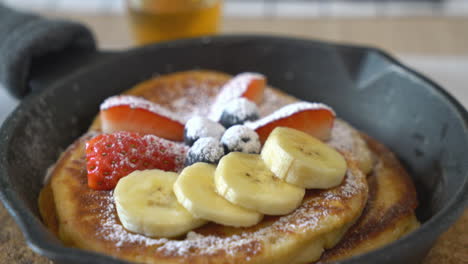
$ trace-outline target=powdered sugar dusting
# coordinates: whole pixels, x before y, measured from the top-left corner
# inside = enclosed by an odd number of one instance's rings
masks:
[[[186,239],[182,240],[174,240],[163,238],[153,238],[130,232],[123,227],[118,219],[114,202],[112,191],[108,191],[104,196],[102,192],[94,197],[98,201],[100,210],[99,213],[100,225],[97,231],[97,236],[106,241],[112,242],[116,248],[125,247],[129,245],[137,245],[143,247],[156,247],[156,251],[162,255],[167,256],[178,256],[185,257],[195,253],[206,255],[214,255],[222,251],[232,256],[239,252],[243,252],[245,250],[244,246],[247,244],[256,245],[248,250],[252,251],[248,255],[257,253],[261,249],[261,245],[255,242],[253,237],[247,237],[246,234],[240,236],[236,235],[229,237],[206,236],[193,232],[189,232]]]
[[[343,151],[351,152],[353,149],[354,145],[354,141],[353,130],[341,120],[335,120],[333,128],[332,128],[330,140],[327,143],[332,146]]]
[[[254,238],[247,235],[248,234],[235,235],[228,237],[220,237],[212,235],[205,236],[191,231],[190,238],[182,241],[175,241],[173,240],[169,241],[162,246],[158,248],[158,251],[167,256],[189,256],[194,254],[190,251],[195,251],[203,255],[227,254],[229,256],[234,256],[241,252],[248,255],[254,255],[259,253],[263,246]]]
[[[258,134],[253,130],[246,126],[242,125],[235,125],[226,130],[224,134],[221,139],[221,143],[230,151],[237,151],[247,153],[260,153],[261,145]]]
[[[154,160],[161,158],[160,162],[162,163],[162,157],[169,157],[174,159],[175,170],[180,171],[184,166],[185,156],[188,150],[188,147],[181,143],[170,141],[150,134],[146,134],[137,139],[141,145],[141,147],[133,147],[128,149],[126,155],[119,155],[118,162],[112,163],[110,166],[112,169],[111,175],[105,176],[110,179],[121,173],[122,168],[130,168],[134,169],[139,165],[133,160],[135,156],[139,156],[146,158]],[[111,149],[122,150],[127,149],[128,145],[128,141],[122,139],[133,139],[134,133],[126,132],[119,132],[112,134],[108,134],[108,137],[113,137]],[[101,148],[100,145],[107,144],[107,139],[96,143],[94,152],[98,153]],[[94,160],[92,156],[88,156],[88,160]],[[160,155],[161,152],[164,155]]]
[[[316,229],[323,225],[331,225],[336,224],[337,214],[332,205],[337,203],[333,201],[340,201],[342,202],[360,196],[364,201],[367,194],[367,186],[365,182],[365,177],[359,170],[348,171],[347,174],[343,183],[337,188],[321,192],[316,196],[312,198],[309,202],[304,203],[290,215],[283,217],[278,221],[275,222],[274,225],[283,226],[282,228],[286,231],[291,232],[297,232],[297,230],[301,230],[301,232],[306,232],[310,230]],[[350,214],[355,213],[355,217],[359,216],[361,212],[345,212]],[[313,210],[314,206],[320,208],[319,210]],[[327,218],[329,222],[322,222]]]
[[[146,254],[156,260],[160,256],[179,258],[179,262],[185,261],[187,257],[196,257],[217,256],[226,254],[226,258],[231,258],[241,263],[247,262],[250,258],[261,253],[264,245],[270,245],[272,240],[281,241],[292,234],[312,239],[314,234],[322,234],[340,226],[344,222],[338,221],[341,216],[348,223],[359,217],[360,209],[352,208],[336,212],[336,201],[345,201],[360,199],[367,193],[367,186],[365,182],[365,176],[357,170],[350,168],[340,186],[328,190],[316,191],[308,191],[301,206],[290,214],[279,217],[271,222],[265,222],[248,229],[229,229],[223,226],[211,224],[207,229],[200,228],[188,233],[185,239],[177,240],[162,238],[152,238],[129,232],[120,224],[114,204],[112,191],[97,191],[86,188],[86,193],[93,193],[93,202],[97,203],[98,211],[96,216],[99,220],[99,226],[96,230],[96,237],[104,241],[108,241],[113,245],[108,250],[113,251],[116,256],[120,249],[135,245],[141,249],[142,254]],[[197,98],[192,102],[190,98],[171,99],[167,106],[170,110],[175,112],[179,109],[186,115],[181,118],[187,120],[196,113],[208,113],[207,103],[213,98],[200,96],[205,93],[196,87],[192,90]],[[277,109],[295,101],[293,97],[280,94],[267,87],[263,101],[259,106],[260,116],[269,115]],[[353,148],[352,141],[342,140],[339,147],[347,150]],[[96,214],[96,206],[90,209],[92,214]],[[242,261],[238,259],[239,255],[245,257]],[[84,169],[82,177],[87,177]],[[340,133],[345,129],[338,128]],[[337,129],[335,125],[332,131],[333,140],[333,130]],[[147,247],[147,251],[142,249]]]
[[[331,111],[335,114],[332,108],[322,103],[298,102],[297,103],[293,103],[285,106],[281,108],[269,115],[263,118],[253,122],[247,122],[246,125],[251,128],[255,130],[258,128],[263,126],[274,121],[288,117],[296,113],[301,112],[307,110],[312,110],[325,109]]]
[[[146,155],[149,156],[153,153],[164,149],[164,154],[175,157],[176,168],[178,171],[182,170],[184,166],[185,156],[189,148],[182,143],[170,141],[156,136],[154,135],[148,134],[141,137],[146,143],[148,147]]]
[[[220,139],[225,130],[223,126],[218,123],[206,118],[199,116],[195,116],[188,120],[185,126],[185,132],[187,137],[195,139],[195,138],[208,137],[212,137]]]
[[[212,163],[217,163],[221,158],[224,154],[224,149],[220,143],[218,139],[210,137],[204,137],[197,140],[194,144],[189,150],[187,155],[188,163],[192,164],[196,161]]]
[[[109,195],[102,197],[100,201],[100,227],[98,230],[98,236],[103,238],[104,240],[111,241],[115,244],[116,247],[121,247],[127,244],[137,244],[143,246],[147,246],[162,245],[168,241],[168,240],[164,238],[156,239],[148,237],[143,235],[132,233],[126,230],[121,224],[118,220],[115,207],[113,195],[111,191],[108,191]]]
[[[258,105],[260,116],[260,117],[264,117],[289,104],[290,104],[294,103],[298,101],[296,98],[286,94],[281,94],[281,96],[278,95],[278,92],[272,89],[267,87],[264,91],[263,101]]]
[[[195,116],[208,116],[213,100],[213,98],[221,87],[213,87],[209,79],[204,82],[195,82],[189,79],[186,84],[182,87],[178,84],[174,85],[173,89],[160,89],[161,96],[164,98],[164,102],[166,107],[174,112],[177,112],[182,119],[186,121]],[[183,91],[183,96],[179,96],[181,91]]]
[[[152,238],[129,232],[122,226],[118,220],[111,191],[104,196],[99,196],[101,207],[100,213],[101,225],[98,234],[102,239],[110,241],[118,247],[123,247],[130,244],[156,248],[156,252],[164,256],[179,257],[188,257],[197,255],[210,256],[221,254],[234,257],[238,254],[245,254],[249,256],[253,256],[262,252],[263,246],[271,243],[272,239],[278,241],[292,233],[305,236],[309,233],[318,233],[335,228],[343,224],[338,218],[338,214],[350,221],[359,215],[359,209],[349,209],[336,213],[336,201],[344,202],[350,199],[363,199],[368,190],[365,181],[365,176],[357,170],[348,171],[344,181],[339,187],[314,193],[307,193],[304,201],[299,208],[290,214],[280,217],[269,224],[255,226],[249,231],[239,230],[230,235],[222,235],[223,226],[215,225],[210,227],[211,232],[204,234],[202,229],[189,232],[184,240],[175,240],[163,238]],[[221,231],[218,236],[216,230]]]
[[[364,173],[369,173],[373,166],[374,160],[372,152],[369,149],[366,142],[362,138],[357,131],[345,122],[341,120],[336,119],[333,126],[330,139],[327,143],[331,146],[341,151],[346,152],[350,154],[352,159],[356,160],[358,162],[359,166]]]
[[[156,114],[160,116],[163,116],[180,123],[183,124],[185,123],[185,119],[179,115],[167,109],[162,106],[142,98],[134,96],[126,95],[119,95],[117,96],[113,96],[108,98],[101,104],[100,109],[101,111],[106,110],[113,107],[120,106],[128,106],[131,108],[141,108]]]
[[[234,115],[239,118],[237,119],[244,120],[249,117],[253,116],[257,116],[258,118],[258,110],[256,104],[245,98],[241,97],[240,98],[234,99],[228,103],[225,107],[224,111],[232,115]]]
[[[257,73],[250,73],[246,72],[237,75],[225,84],[222,88],[215,100],[211,108],[209,118],[217,122],[220,118],[223,110],[227,103],[236,98],[241,97],[245,93],[247,89],[249,84],[254,80],[261,79],[265,79],[264,75]]]

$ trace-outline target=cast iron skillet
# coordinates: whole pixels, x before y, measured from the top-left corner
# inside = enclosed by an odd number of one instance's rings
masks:
[[[454,222],[466,206],[468,170],[468,115],[466,110],[452,97],[435,83],[401,64],[383,52],[376,49],[289,38],[262,36],[222,36],[191,39],[153,45],[117,53],[104,53],[100,52],[62,56],[50,56],[42,59],[32,76],[32,85],[43,89],[28,96],[6,121],[0,133],[0,197],[22,230],[30,247],[37,252],[59,263],[126,263],[108,256],[63,246],[42,224],[38,212],[37,199],[46,170],[57,158],[60,152],[85,131],[105,98],[123,91],[141,81],[156,75],[191,69],[213,69],[234,74],[247,71],[261,72],[267,76],[270,84],[304,100],[325,102],[333,107],[338,115],[390,147],[406,165],[417,186],[420,204],[417,214],[423,225],[416,231],[398,241],[378,250],[346,260],[340,263],[418,263],[426,254],[436,238]]]

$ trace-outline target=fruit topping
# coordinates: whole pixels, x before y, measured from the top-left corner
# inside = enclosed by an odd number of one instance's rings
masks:
[[[88,187],[99,190],[109,190],[114,188],[119,180],[121,178],[136,170],[155,169],[155,168],[167,171],[179,171],[183,166],[184,159],[187,149],[184,145],[175,143],[158,137],[153,135],[142,135],[137,133],[127,132],[117,132],[112,134],[102,134],[95,137],[86,143],[86,154],[88,178]]]
[[[239,227],[247,227],[257,224],[262,218],[262,214],[254,211],[243,208],[228,201],[217,193],[214,184],[215,166],[207,163],[196,163],[183,170],[177,179],[174,185],[174,192],[179,202],[190,212],[196,217],[209,220],[223,225]]]
[[[340,153],[320,140],[301,131],[289,128],[279,127],[274,129],[265,143],[261,153],[261,156],[267,167],[278,177],[289,183],[306,188],[315,188],[324,189],[333,187],[339,185],[342,181],[345,175],[347,168],[347,163]]]
[[[328,140],[331,134],[331,131],[335,117],[334,111],[329,107],[323,104],[319,103],[300,102],[287,105],[267,116],[254,122],[246,123],[246,125],[255,130],[258,134],[262,143],[264,143],[272,131],[277,127],[287,127],[299,130],[309,134],[321,140]]]
[[[152,134],[167,139],[175,141],[183,141],[184,121],[178,116],[162,106],[142,98],[125,95],[121,96],[114,96],[107,99],[100,105],[100,115],[102,123],[102,130],[106,133],[111,133],[119,131],[123,131],[136,132],[144,134]]]
[[[214,102],[211,109],[210,119],[217,121],[220,119],[223,110],[226,104],[232,100],[236,98],[243,97],[248,99],[256,103],[260,103],[263,99],[263,95],[266,84],[266,76],[256,73],[242,73],[235,76],[222,87],[220,92]]]
[[[218,139],[211,137],[205,137],[197,140],[189,150],[185,162],[185,166],[189,166],[197,162],[203,162],[213,164],[217,164],[225,152],[223,147],[220,143]]]
[[[242,124],[247,121],[256,121],[259,117],[259,112],[256,104],[243,97],[234,99],[227,104],[223,111],[219,122],[225,127],[227,128],[238,124]]]
[[[222,125],[207,118],[198,116],[195,116],[188,120],[185,125],[184,134],[184,141],[187,145],[192,146],[194,142],[203,137],[211,137],[215,138],[219,140],[225,131],[225,129]]]
[[[172,237],[182,235],[193,229],[203,225],[206,221],[194,217],[183,207],[178,202],[173,191],[173,185],[179,174],[172,172],[168,172],[157,170],[136,171],[119,181],[114,191],[114,197],[117,213],[123,226],[130,231],[152,237]]]
[[[240,206],[251,209],[264,214],[273,215],[277,215],[288,214],[298,207],[302,200],[305,193],[304,188],[299,187],[289,184],[278,178],[267,168],[259,155],[236,152],[232,152],[221,159],[215,172],[215,186],[218,193],[231,202]]]
[[[235,125],[226,130],[221,139],[222,144],[226,153],[233,152],[240,152],[256,154],[260,153],[261,145],[258,134],[255,131],[248,127],[243,125]]]

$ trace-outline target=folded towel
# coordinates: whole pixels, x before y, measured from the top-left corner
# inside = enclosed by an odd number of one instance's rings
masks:
[[[47,19],[34,15],[13,10],[5,6],[0,4],[0,81],[9,91],[13,95],[17,97],[24,97],[30,90],[28,77],[29,78],[33,61],[39,59],[47,54],[65,52],[68,50],[76,50],[93,51],[96,49],[95,40],[89,29],[80,24],[68,21]]]

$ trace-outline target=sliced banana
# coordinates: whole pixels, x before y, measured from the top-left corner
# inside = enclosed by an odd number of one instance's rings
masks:
[[[264,214],[273,215],[281,215],[290,213],[299,206],[305,193],[304,188],[294,186],[283,181],[275,176],[265,165],[260,155],[237,152],[232,152],[221,159],[215,172],[215,183],[217,192],[231,202],[240,206],[254,210]]]
[[[346,162],[342,155],[334,149],[321,141],[303,132],[294,129],[282,127],[278,127],[273,130],[265,143],[261,153],[261,156],[267,167],[278,177],[294,185],[306,188],[315,188],[324,189],[333,187],[339,185],[342,181],[345,175],[347,168]]]
[[[257,224],[262,218],[262,214],[241,207],[231,203],[215,192],[214,182],[215,166],[205,163],[200,162],[187,167],[182,171],[174,185],[174,192],[179,202],[190,212],[195,216],[201,218],[225,225],[239,227],[247,227]]]
[[[114,198],[118,215],[123,226],[130,231],[152,237],[172,237],[181,235],[191,230],[204,224],[206,221],[194,217],[183,207],[178,202],[173,192],[173,185],[176,180],[178,175],[175,173],[155,169],[155,170],[136,171],[121,179],[119,181],[114,191]]]

